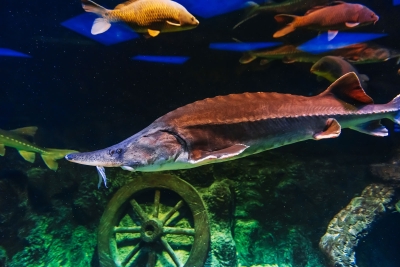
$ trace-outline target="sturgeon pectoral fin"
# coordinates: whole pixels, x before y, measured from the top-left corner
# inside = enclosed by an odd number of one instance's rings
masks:
[[[324,130],[320,132],[313,135],[314,140],[318,140],[330,138],[335,138],[339,136],[341,132],[341,127],[339,123],[335,119],[331,118],[329,118],[326,122],[326,126]]]
[[[357,125],[350,127],[351,129],[367,134],[380,137],[388,136],[388,131],[380,122],[380,120],[375,120],[373,121],[372,121]]]
[[[108,30],[111,26],[110,22],[106,19],[102,18],[96,18],[94,22],[91,29],[91,34],[95,35],[103,33]]]
[[[106,188],[107,188],[107,181],[104,167],[98,166],[96,166],[97,171],[98,173],[99,179],[98,184],[98,188],[100,188],[101,184],[102,180],[103,181]]]
[[[148,29],[148,34],[152,37],[156,37],[160,32],[160,31]]]
[[[180,27],[181,25],[181,23],[175,23],[167,20],[166,22],[171,25],[173,26],[177,26]]]
[[[122,169],[125,170],[133,172],[135,172],[135,169],[129,166],[121,166]]]
[[[31,127],[25,127],[12,130],[9,131],[20,135],[29,136],[33,137],[35,134],[38,128],[39,127],[33,126],[29,126]]]
[[[248,146],[243,144],[236,144],[232,146],[227,148],[215,151],[210,152],[202,151],[197,151],[197,153],[192,153],[192,158],[194,159],[189,160],[189,163],[195,164],[207,160],[217,160],[229,158],[233,157],[240,154],[246,149],[250,146]]]
[[[355,23],[347,22],[345,23],[346,27],[348,27],[350,28],[358,26],[360,23]]]
[[[35,153],[33,152],[31,152],[20,150],[18,151],[21,156],[27,161],[33,163],[35,160]]]
[[[0,144],[0,156],[4,156],[5,154],[5,146],[2,144]]]
[[[328,41],[331,41],[332,40],[337,36],[338,32],[339,31],[335,31],[329,30],[328,33]]]

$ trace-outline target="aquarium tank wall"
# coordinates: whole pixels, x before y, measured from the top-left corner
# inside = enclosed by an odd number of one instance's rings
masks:
[[[0,267],[59,267],[171,267],[395,267],[400,266],[400,125],[400,2],[396,0],[347,2],[323,0],[279,0],[273,1],[217,0],[132,0],[125,2],[113,0],[54,1],[5,1],[0,10],[3,23],[0,41]]]

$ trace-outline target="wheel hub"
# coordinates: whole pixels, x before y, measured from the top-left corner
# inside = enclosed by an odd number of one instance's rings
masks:
[[[163,226],[161,221],[157,219],[153,218],[149,220],[142,224],[141,229],[141,237],[143,241],[148,242],[153,242],[158,239],[159,239],[163,232]]]

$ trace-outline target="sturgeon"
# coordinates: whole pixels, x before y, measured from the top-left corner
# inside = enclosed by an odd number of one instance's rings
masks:
[[[46,148],[42,147],[30,142],[25,138],[32,138],[35,134],[38,128],[34,126],[30,126],[7,131],[0,129],[0,156],[4,156],[6,151],[4,147],[10,147],[15,148],[24,159],[29,162],[33,163],[36,157],[36,153],[40,154],[44,162],[49,169],[56,171],[58,168],[58,163],[55,161],[65,157],[65,155],[78,152],[79,151],[74,150],[62,149]]]
[[[375,136],[388,136],[388,130],[380,124],[380,119],[387,118],[400,124],[400,94],[387,104],[374,104],[372,99],[365,93],[355,73],[351,72],[344,75],[338,79],[322,93],[311,97],[267,92],[235,94],[210,98],[181,107],[159,118],[147,127],[124,141],[104,149],[91,152],[67,154],[65,158],[72,162],[87,165],[97,166],[99,173],[99,186],[102,178],[106,183],[104,167],[121,167],[126,170],[148,172],[192,168],[203,165],[237,159],[289,144],[311,139],[318,140],[339,137],[342,128],[348,128]]]

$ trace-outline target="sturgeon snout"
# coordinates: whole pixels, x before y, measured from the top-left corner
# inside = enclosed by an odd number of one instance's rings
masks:
[[[137,169],[141,171],[156,171],[163,170],[168,164],[176,161],[180,155],[188,155],[183,152],[182,145],[173,134],[155,129],[147,129],[140,134],[133,136],[118,144],[104,149],[91,152],[77,153],[72,153],[65,156],[65,159],[72,162],[85,165],[96,166],[99,176],[99,183],[103,180],[106,185],[106,177],[104,167],[120,167],[125,170],[134,171]]]

